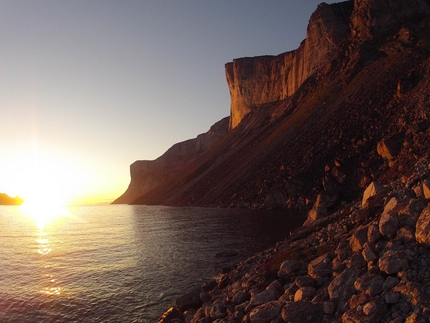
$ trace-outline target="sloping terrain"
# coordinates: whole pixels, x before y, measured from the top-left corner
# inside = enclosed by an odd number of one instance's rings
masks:
[[[429,118],[430,68],[430,31],[429,26],[430,6],[428,1],[393,1],[369,1],[346,2],[354,6],[349,21],[350,31],[330,57],[318,70],[308,77],[292,96],[275,102],[262,103],[252,108],[243,118],[238,125],[202,154],[190,162],[175,176],[132,202],[139,204],[161,204],[172,205],[260,207],[310,207],[318,193],[333,189],[337,191],[337,204],[351,200],[361,194],[367,184],[384,174],[383,182],[401,176],[408,169],[390,164],[390,172],[385,172],[389,162],[379,155],[376,148],[379,141],[390,138],[400,144],[411,127],[425,124]],[[402,150],[405,165],[419,157],[405,146]],[[381,3],[387,4],[383,15],[372,9]]]

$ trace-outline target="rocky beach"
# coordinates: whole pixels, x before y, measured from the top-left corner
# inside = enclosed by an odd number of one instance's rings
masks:
[[[408,176],[403,176],[384,185],[373,181],[363,192],[362,198],[346,204],[327,215],[327,201],[321,193],[302,228],[292,231],[290,237],[271,248],[251,257],[232,268],[224,268],[218,278],[176,300],[174,306],[160,317],[158,323],[237,322],[279,323],[284,322],[298,323],[307,322],[407,322],[428,322],[430,317],[430,156],[427,152],[413,165]],[[392,159],[392,167],[402,168],[397,159]],[[421,129],[426,138],[430,134],[430,129]]]

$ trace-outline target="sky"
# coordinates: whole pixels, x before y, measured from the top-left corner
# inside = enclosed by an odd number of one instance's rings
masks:
[[[64,198],[69,203],[80,204],[110,202],[125,191],[130,181],[129,167],[134,161],[156,159],[175,143],[195,137],[230,113],[230,99],[223,66],[235,58],[264,55],[276,55],[297,48],[306,35],[306,28],[311,15],[321,1],[307,0],[91,0],[0,0],[0,192],[14,196]]]

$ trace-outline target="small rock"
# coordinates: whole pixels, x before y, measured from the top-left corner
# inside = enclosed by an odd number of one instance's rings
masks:
[[[250,322],[255,323],[266,323],[270,322],[274,318],[278,317],[281,312],[283,304],[284,303],[278,302],[269,302],[271,303],[264,304],[255,308],[251,311],[249,316],[250,320]]]
[[[279,278],[283,278],[290,274],[291,274],[297,271],[301,268],[302,264],[302,262],[295,260],[286,260],[281,264],[278,272],[278,276]]]
[[[328,291],[330,299],[339,300],[346,300],[350,298],[354,293],[354,283],[358,277],[358,272],[354,269],[346,269],[330,283],[328,287]]]
[[[323,315],[323,310],[321,304],[314,304],[307,300],[301,300],[296,302],[290,303],[283,307],[281,312],[283,320],[287,322],[293,323],[314,322],[320,322]]]
[[[424,208],[419,217],[416,224],[416,228],[415,235],[417,242],[430,246],[430,205],[428,205],[428,206]]]
[[[354,287],[359,291],[367,294],[371,296],[375,296],[380,294],[381,292],[382,294],[382,287],[385,280],[384,278],[379,275],[367,273],[357,279],[354,283]]]
[[[400,207],[400,202],[394,196],[387,204],[384,209],[381,215],[379,225],[379,230],[382,235],[390,238],[394,238],[397,232],[398,228],[398,223],[397,212]]]
[[[296,284],[298,288],[305,287],[309,287],[307,286],[314,287],[315,287],[315,279],[309,276],[297,276],[295,280],[295,284]]]
[[[373,314],[377,311],[378,305],[377,306],[376,302],[372,301],[367,303],[363,306],[363,310],[364,314],[368,316]]]
[[[387,292],[389,293],[385,294],[385,300],[387,304],[394,304],[398,302],[400,298],[400,293],[392,292]]]
[[[366,203],[369,198],[373,196],[375,196],[379,194],[383,194],[385,191],[384,187],[380,184],[378,182],[374,181],[368,186],[364,192],[362,200],[362,204],[361,204],[363,208],[366,207]]]
[[[388,276],[385,281],[382,287],[383,291],[387,292],[397,285],[398,285],[400,281],[396,278],[391,276]]]
[[[294,302],[301,301],[299,300],[309,299],[313,297],[315,293],[315,289],[314,287],[306,286],[308,287],[303,287],[298,289],[294,296]]]
[[[381,239],[382,237],[381,233],[379,231],[379,226],[375,224],[373,224],[368,227],[368,241],[371,243],[375,243]]]
[[[379,260],[378,263],[379,269],[389,275],[394,274],[395,274],[408,268],[408,263],[405,254],[400,252],[389,250],[391,251],[387,251]]]
[[[355,230],[350,240],[350,244],[351,248],[354,252],[362,250],[364,245],[368,240],[368,228],[366,227],[362,227]]]

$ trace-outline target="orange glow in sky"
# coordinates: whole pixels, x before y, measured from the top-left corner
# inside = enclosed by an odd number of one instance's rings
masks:
[[[102,162],[98,161],[101,165],[94,165],[94,161],[76,152],[67,151],[58,147],[51,147],[45,144],[39,144],[36,139],[30,144],[18,144],[10,146],[10,150],[0,162],[0,191],[12,196],[19,195],[24,201],[24,206],[30,209],[46,208],[46,205],[61,206],[73,204],[88,204],[109,202],[121,194],[124,189],[124,185],[114,185],[118,183],[115,179],[115,171],[111,174],[110,178],[105,178],[107,173]],[[94,172],[99,169],[100,173]]]

